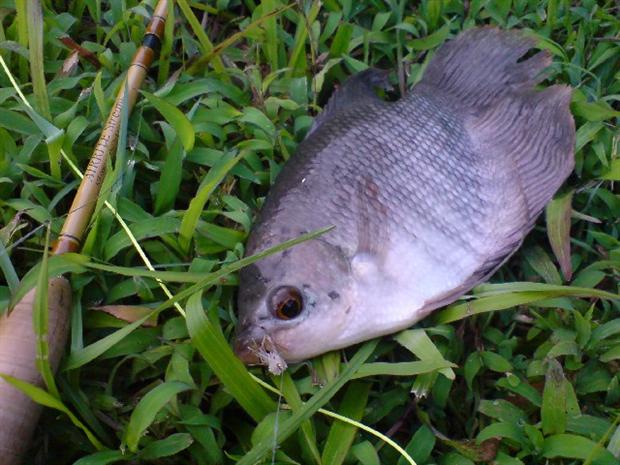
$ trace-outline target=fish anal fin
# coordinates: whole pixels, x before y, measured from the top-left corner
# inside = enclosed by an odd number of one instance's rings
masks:
[[[336,115],[349,109],[362,105],[375,103],[376,104],[387,104],[376,95],[375,88],[389,89],[388,77],[389,71],[369,68],[350,77],[338,88],[334,92],[320,114],[315,119],[311,128],[306,137],[315,131],[323,124]]]

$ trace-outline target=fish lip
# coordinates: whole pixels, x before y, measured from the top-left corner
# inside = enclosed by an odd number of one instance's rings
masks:
[[[265,365],[273,374],[281,374],[288,366],[280,354],[282,348],[268,335],[263,331],[258,332],[250,330],[250,334],[239,333],[235,339],[234,346],[234,351],[237,357],[246,365]]]

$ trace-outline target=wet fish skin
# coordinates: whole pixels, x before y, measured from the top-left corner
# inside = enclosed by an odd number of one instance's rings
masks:
[[[240,273],[239,320],[236,351],[244,361],[254,363],[266,360],[297,361],[407,327],[455,299],[492,274],[518,248],[541,211],[573,169],[574,123],[569,111],[570,87],[552,86],[540,92],[533,89],[551,58],[543,51],[526,60],[518,61],[535,43],[519,33],[483,28],[468,31],[441,47],[429,65],[422,80],[408,96],[392,104],[378,99],[372,88],[386,79],[384,71],[368,70],[352,77],[336,92],[299,148],[280,173],[251,232],[246,251],[249,255],[304,233],[331,225],[336,227],[326,235],[255,263]],[[277,317],[273,295],[283,285],[298,290],[304,305],[299,315],[286,321]]]

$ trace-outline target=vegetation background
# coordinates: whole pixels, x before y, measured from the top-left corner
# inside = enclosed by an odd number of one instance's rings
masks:
[[[124,128],[83,253],[52,258],[48,273],[71,272],[75,298],[70,344],[57,378],[62,403],[74,416],[46,409],[32,444],[30,464],[223,464],[227,463],[376,464],[588,464],[618,464],[620,455],[620,306],[617,299],[620,262],[619,132],[620,106],[620,4],[613,0],[423,0],[301,0],[288,4],[280,0],[176,0],[170,10],[161,57],[150,72],[140,101]],[[526,30],[554,55],[549,81],[569,84],[575,88],[572,107],[577,126],[576,170],[521,249],[491,281],[475,289],[469,298],[436,313],[413,329],[296,366],[277,378],[256,367],[249,372],[231,355],[228,341],[235,327],[235,275],[253,217],[283,163],[290,157],[336,84],[369,65],[392,70],[394,89],[385,98],[396,99],[418,80],[437,47],[463,29],[486,24]],[[49,224],[53,238],[58,232],[79,180],[66,161],[84,168],[122,78],[141,39],[154,2],[130,0],[0,0],[0,55],[36,113],[27,111],[5,72],[0,69],[0,307],[35,284]],[[133,244],[103,200],[113,205],[137,241]],[[156,271],[148,272],[135,244],[147,255]],[[155,277],[164,282],[179,303],[169,300]],[[334,418],[332,412],[359,422],[357,426]]]

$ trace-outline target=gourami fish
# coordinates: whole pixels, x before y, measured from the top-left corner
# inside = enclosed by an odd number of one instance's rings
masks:
[[[393,103],[380,100],[373,88],[386,84],[386,72],[370,69],[349,78],[333,95],[293,157],[285,165],[269,193],[249,237],[246,252],[250,255],[310,231],[333,225],[328,233],[257,262],[240,271],[239,322],[235,345],[236,354],[247,363],[260,363],[279,373],[287,364],[409,327],[439,307],[452,302],[479,283],[490,277],[519,247],[542,210],[573,169],[575,129],[569,107],[571,88],[561,85],[535,90],[551,60],[547,51],[524,57],[536,41],[521,34],[488,27],[468,30],[440,48],[430,62],[422,79],[407,96]]]

